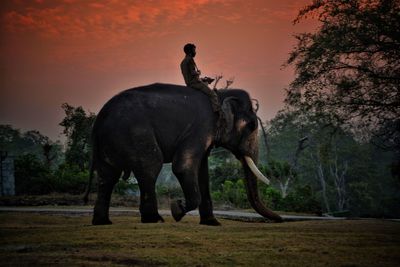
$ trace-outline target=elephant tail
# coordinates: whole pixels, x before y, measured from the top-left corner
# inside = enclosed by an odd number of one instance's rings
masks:
[[[94,135],[92,135],[92,139],[93,137],[92,144],[92,156],[90,161],[89,172],[89,178],[85,193],[83,197],[83,201],[86,206],[87,204],[89,199],[89,195],[91,187],[95,169],[95,165],[97,149],[97,143],[94,141],[97,139],[93,138]]]

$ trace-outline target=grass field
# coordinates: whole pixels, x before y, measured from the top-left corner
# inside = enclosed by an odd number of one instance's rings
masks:
[[[349,266],[400,266],[400,223],[379,220],[323,221],[310,221],[275,224],[263,223],[250,223],[225,220],[220,220],[223,227],[211,227],[199,225],[197,217],[187,216],[179,223],[174,223],[171,217],[166,217],[166,222],[157,224],[141,224],[139,217],[113,216],[114,225],[102,226],[90,226],[90,216],[81,217],[22,213],[5,213],[0,213],[0,266],[7,266],[96,266],[100,265],[109,266]]]

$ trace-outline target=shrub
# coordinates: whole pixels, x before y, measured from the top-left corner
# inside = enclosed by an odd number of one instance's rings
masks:
[[[178,186],[170,186],[163,184],[158,184],[156,188],[157,194],[160,198],[165,197],[169,199],[176,199],[185,197],[183,195],[182,189]]]
[[[231,204],[236,207],[241,208],[249,208],[249,204],[247,198],[247,196],[244,184],[242,179],[235,181],[225,180],[225,181],[222,186],[222,189],[218,191],[213,191],[212,196],[215,201],[219,201],[223,202],[227,204]]]
[[[307,186],[298,186],[285,197],[282,201],[282,209],[286,211],[303,212],[310,212],[320,214],[322,209],[320,203],[316,199],[314,195],[310,186],[306,185]]]
[[[82,194],[85,190],[88,183],[89,174],[88,170],[81,171],[77,165],[73,165],[64,163],[65,164],[61,164],[54,174],[54,188],[56,192],[64,193],[77,194]]]
[[[261,194],[266,203],[266,205],[270,208],[274,210],[280,210],[282,209],[283,199],[281,194],[280,191],[270,186],[264,186],[260,188],[265,190],[260,190],[261,192]]]
[[[114,188],[114,192],[118,194],[119,195],[136,195],[139,189],[135,178],[130,178],[126,180],[120,179]]]
[[[16,193],[20,195],[23,194],[34,194],[32,195],[46,194],[52,192],[54,189],[54,180],[51,172],[49,168],[41,162],[39,160],[35,155],[31,154],[27,154],[19,156],[15,160],[15,171]]]
[[[224,164],[216,166],[215,168],[211,168],[210,170],[211,190],[215,191],[220,190],[222,190],[223,185],[226,180],[235,181],[240,180],[243,175],[242,169],[240,165],[238,163],[234,162],[229,162]]]

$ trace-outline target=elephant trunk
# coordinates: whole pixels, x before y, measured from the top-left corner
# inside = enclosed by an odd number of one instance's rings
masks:
[[[247,191],[248,199],[251,205],[259,214],[268,219],[277,222],[282,222],[283,220],[279,215],[267,208],[261,200],[259,195],[257,181],[257,177],[267,183],[268,179],[264,177],[261,173],[257,168],[251,158],[245,156],[241,161],[245,174],[245,182]],[[263,179],[261,177],[261,176],[265,178]]]

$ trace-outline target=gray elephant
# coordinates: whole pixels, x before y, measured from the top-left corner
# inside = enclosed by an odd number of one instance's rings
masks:
[[[127,179],[132,171],[138,182],[140,193],[140,204],[141,222],[152,223],[164,220],[158,213],[155,185],[157,177],[164,163],[172,163],[172,170],[181,185],[185,200],[172,201],[171,212],[177,222],[189,211],[199,208],[201,225],[220,225],[213,214],[213,207],[209,188],[208,157],[213,146],[221,146],[231,151],[242,164],[244,172],[248,198],[253,208],[264,217],[277,222],[282,221],[281,217],[264,206],[259,197],[256,178],[268,182],[255,165],[258,155],[257,137],[258,129],[257,117],[253,109],[251,100],[247,92],[235,89],[219,90],[218,94],[226,124],[223,129],[216,130],[217,120],[207,96],[200,92],[184,86],[157,83],[123,91],[109,100],[100,111],[94,124],[92,132],[93,151],[89,187],[95,170],[98,177],[98,192],[92,221],[93,225],[111,224],[109,217],[109,207],[111,194],[114,186],[122,175]]]

